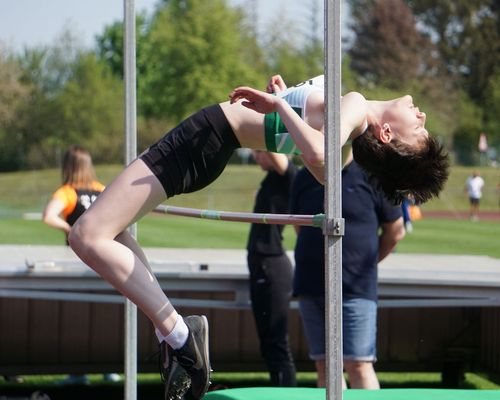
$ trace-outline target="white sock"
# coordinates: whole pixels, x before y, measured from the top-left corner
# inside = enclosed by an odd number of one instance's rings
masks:
[[[166,340],[166,337],[157,329],[159,328],[155,328],[155,333],[159,342],[160,343],[161,343]]]
[[[189,330],[182,317],[178,314],[177,320],[172,331],[165,337],[156,327],[155,332],[157,337],[160,343],[164,341],[168,344],[174,349],[178,349],[182,347],[186,343],[188,336]]]

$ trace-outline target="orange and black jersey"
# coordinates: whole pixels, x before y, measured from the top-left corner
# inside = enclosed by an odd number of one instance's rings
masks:
[[[78,218],[86,211],[95,200],[100,193],[104,190],[104,186],[100,182],[94,181],[91,188],[82,189],[73,187],[67,184],[60,187],[51,197],[60,201],[64,204],[63,217],[71,227],[75,223]]]

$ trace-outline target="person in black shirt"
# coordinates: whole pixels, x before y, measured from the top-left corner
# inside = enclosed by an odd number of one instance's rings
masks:
[[[282,245],[284,225],[252,224],[250,230],[247,247],[248,253],[247,258],[250,275],[250,288],[252,307],[260,342],[261,353],[265,360],[270,373],[271,382],[272,386],[296,386],[295,367],[288,341],[288,323],[289,303],[292,289],[293,271],[291,262]],[[254,151],[253,154],[256,161],[267,173],[256,196],[254,213],[264,213],[281,214],[288,213],[290,188],[297,169],[286,155],[259,151]]]

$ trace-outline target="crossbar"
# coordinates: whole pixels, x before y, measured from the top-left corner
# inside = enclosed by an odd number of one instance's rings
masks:
[[[198,209],[172,206],[165,205],[161,205],[152,210],[156,213],[168,214],[181,216],[215,220],[265,224],[290,225],[310,226],[322,228],[325,220],[324,214],[308,215],[273,214],[236,212]]]

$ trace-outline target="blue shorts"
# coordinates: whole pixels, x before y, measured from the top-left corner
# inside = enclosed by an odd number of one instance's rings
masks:
[[[376,356],[377,303],[375,301],[361,298],[343,300],[343,356],[344,360],[375,362]],[[324,297],[313,297],[306,296],[299,298],[299,309],[302,319],[306,338],[309,346],[310,356],[312,360],[321,360],[325,359],[325,301]]]

